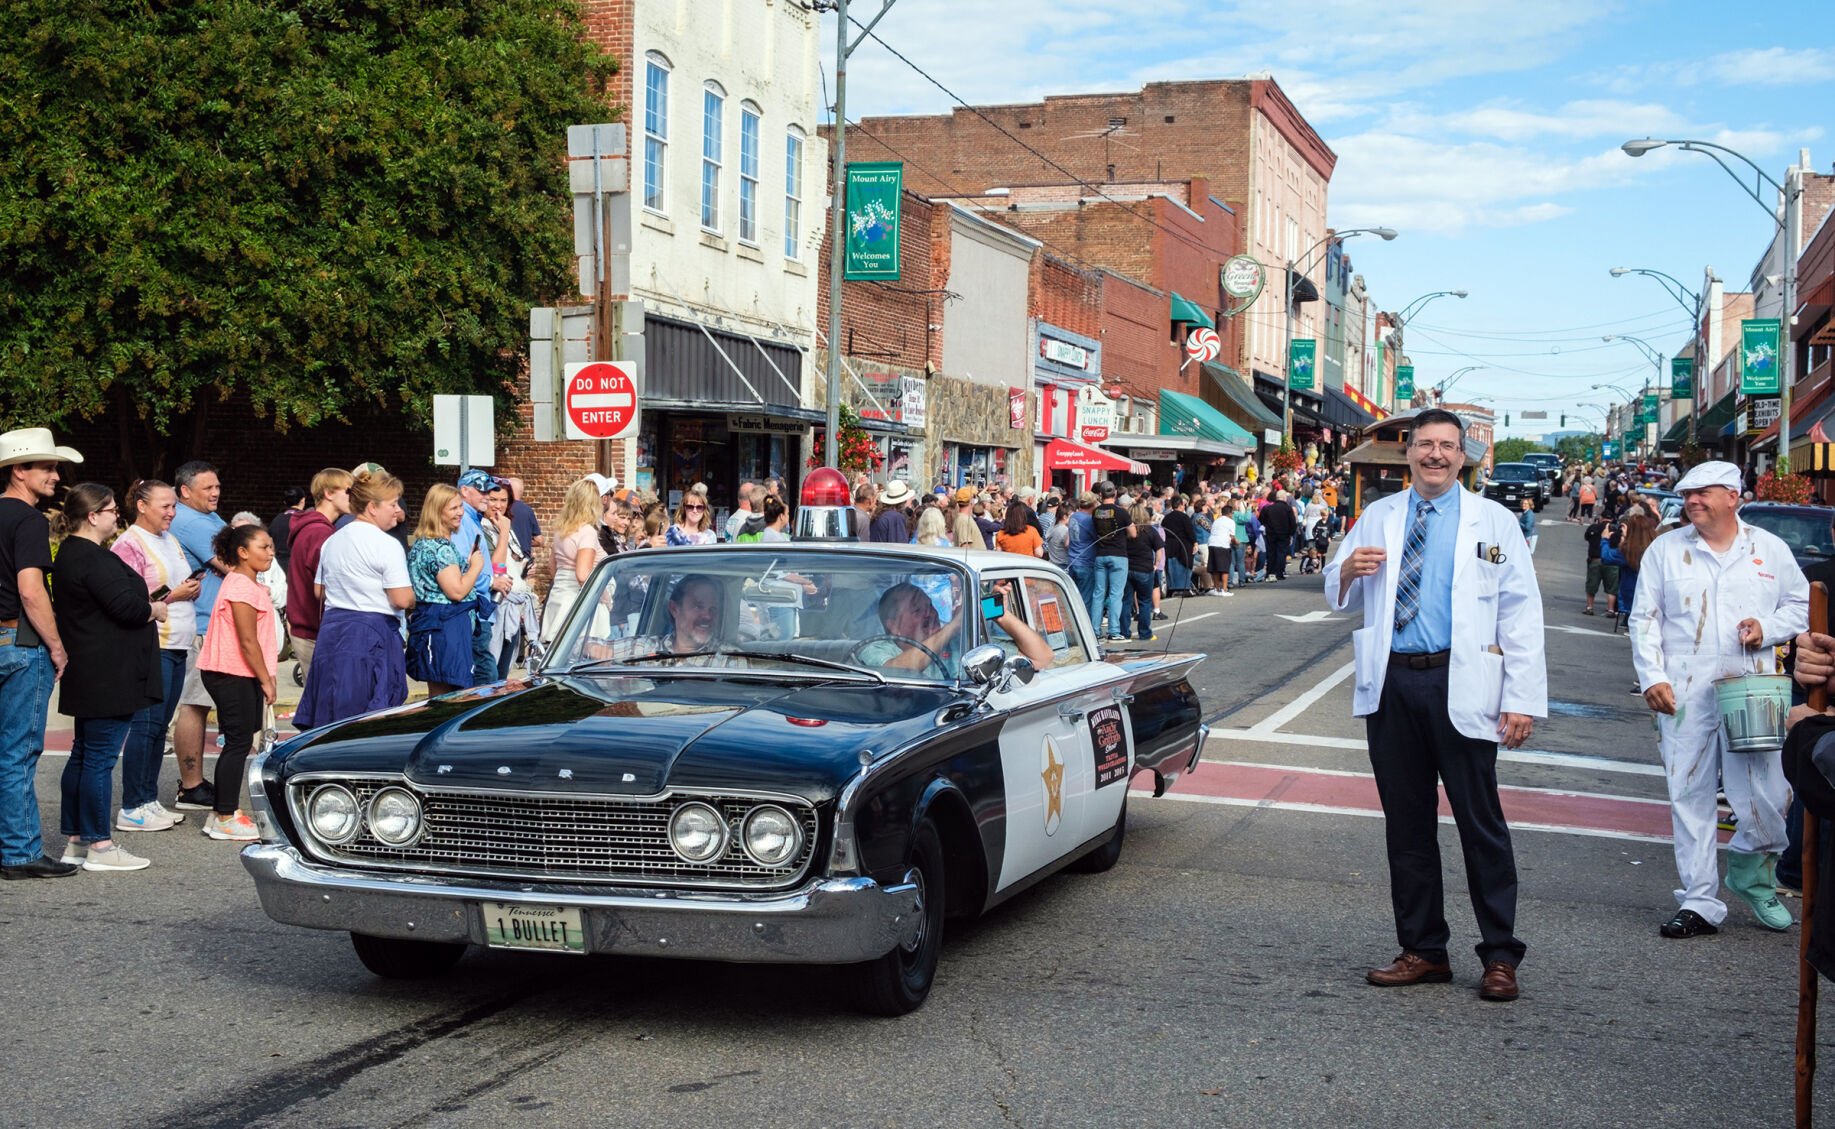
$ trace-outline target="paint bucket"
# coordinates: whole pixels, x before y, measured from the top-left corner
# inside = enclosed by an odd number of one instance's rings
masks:
[[[1729,753],[1768,753],[1781,749],[1786,731],[1786,719],[1791,703],[1791,681],[1788,676],[1771,674],[1748,674],[1717,679],[1714,683],[1718,713],[1727,739]]]

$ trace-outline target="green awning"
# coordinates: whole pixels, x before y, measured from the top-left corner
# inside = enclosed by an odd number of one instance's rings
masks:
[[[1264,404],[1243,378],[1230,367],[1212,362],[1204,362],[1201,367],[1219,390],[1244,414],[1243,418],[1253,422],[1253,426],[1263,430],[1271,429],[1282,430],[1282,419]]]
[[[1688,435],[1690,419],[1687,415],[1675,421],[1668,431],[1662,436],[1661,443],[1667,446],[1681,443]]]
[[[1163,435],[1196,437],[1252,450],[1257,444],[1256,438],[1215,408],[1195,397],[1170,390],[1161,390],[1159,401],[1159,432]]]
[[[1199,306],[1175,292],[1171,292],[1171,322],[1214,328],[1213,320]]]
[[[1698,423],[1698,434],[1703,435],[1713,434],[1732,420],[1734,413],[1736,390],[1731,390],[1705,412]]]

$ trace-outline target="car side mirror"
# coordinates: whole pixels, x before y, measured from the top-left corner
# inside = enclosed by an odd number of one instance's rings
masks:
[[[1006,659],[1005,651],[996,644],[984,644],[969,651],[962,659],[961,668],[966,677],[976,686],[989,686],[1002,674]]]
[[[1032,661],[1024,656],[1016,655],[1005,659],[1002,668],[1002,691],[1009,688],[1015,679],[1022,685],[1029,685],[1036,675],[1037,671]]]

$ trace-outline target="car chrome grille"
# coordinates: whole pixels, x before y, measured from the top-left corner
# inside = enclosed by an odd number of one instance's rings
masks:
[[[398,780],[336,780],[351,789],[366,811],[373,795],[391,784],[408,787],[422,802],[424,828],[417,841],[401,848],[376,840],[367,827],[351,842],[333,847],[313,839],[314,852],[337,861],[411,869],[418,872],[565,881],[774,889],[794,884],[807,869],[817,841],[817,813],[807,805],[773,797],[747,798],[683,794],[650,801],[421,790]],[[804,842],[798,855],[788,867],[767,868],[749,859],[739,841],[740,823],[746,813],[763,802],[788,809],[803,827]],[[730,832],[727,850],[707,864],[689,863],[675,854],[667,839],[667,822],[677,806],[696,800],[715,806],[725,816]],[[317,779],[293,784],[294,818],[303,834],[311,835],[304,818],[305,801],[314,788],[332,781]]]

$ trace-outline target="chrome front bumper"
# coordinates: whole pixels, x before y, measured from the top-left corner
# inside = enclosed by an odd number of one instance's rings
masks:
[[[869,878],[817,879],[795,892],[764,895],[652,889],[605,892],[576,885],[543,888],[535,884],[450,881],[431,876],[370,874],[311,862],[290,846],[262,842],[244,848],[241,858],[255,881],[264,911],[276,922],[385,937],[439,942],[486,943],[481,903],[494,902],[579,908],[590,952],[764,963],[851,963],[875,959],[898,945],[914,943],[921,920],[919,891],[915,884],[883,886]]]

